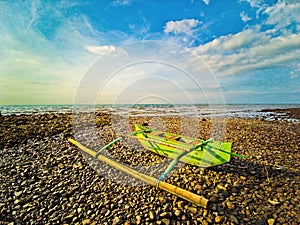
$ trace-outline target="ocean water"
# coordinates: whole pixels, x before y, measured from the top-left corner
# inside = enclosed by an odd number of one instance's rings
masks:
[[[214,118],[218,117],[225,118],[263,118],[267,120],[278,120],[299,121],[295,119],[288,119],[285,113],[280,113],[270,111],[274,109],[300,108],[300,104],[292,104],[252,105],[185,105],[149,104],[131,105],[126,105],[18,105],[0,106],[0,111],[2,115],[17,115],[24,114],[28,115],[33,114],[56,113],[62,113],[95,112],[93,111],[107,112],[115,115],[134,116],[177,116],[186,117],[209,118]],[[268,112],[262,112],[261,109],[272,109]]]

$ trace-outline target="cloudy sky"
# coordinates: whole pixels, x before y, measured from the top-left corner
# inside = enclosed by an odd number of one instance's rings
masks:
[[[187,0],[145,1],[141,0],[89,1],[36,1],[0,0],[0,104],[51,104],[94,103],[143,103],[147,102],[180,103],[273,103],[300,103],[300,16],[300,2],[296,0]]]

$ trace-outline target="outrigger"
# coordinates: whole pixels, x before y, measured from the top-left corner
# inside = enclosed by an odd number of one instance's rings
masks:
[[[176,195],[197,205],[206,208],[207,206],[208,200],[202,196],[200,196],[176,186],[170,184],[164,181],[170,172],[179,161],[192,165],[203,167],[217,166],[230,161],[230,157],[233,156],[244,158],[242,155],[231,153],[232,142],[221,142],[211,139],[207,140],[203,140],[166,132],[163,132],[156,129],[152,129],[139,125],[135,125],[135,132],[128,135],[128,136],[139,140],[143,147],[157,154],[174,159],[158,179],[138,172],[129,167],[116,162],[108,158],[103,155],[106,149],[107,149],[123,138],[119,137],[106,145],[98,151],[91,150],[73,139],[69,139],[69,141],[87,153],[99,160],[131,176],[151,185],[162,189]]]

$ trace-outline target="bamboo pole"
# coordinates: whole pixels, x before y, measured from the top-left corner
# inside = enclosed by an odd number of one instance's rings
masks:
[[[131,176],[140,180],[153,186],[158,187],[166,191],[193,203],[196,205],[206,208],[207,206],[208,200],[202,196],[197,195],[193,193],[176,186],[170,184],[166,182],[162,181],[159,182],[156,178],[140,173],[127,166],[118,163],[102,155],[97,155],[97,159]],[[94,157],[96,157],[97,152],[94,151],[88,148],[76,141],[70,138],[69,142],[75,145],[85,152],[89,154]]]

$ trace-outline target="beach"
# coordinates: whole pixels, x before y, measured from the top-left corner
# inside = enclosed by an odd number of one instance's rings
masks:
[[[75,116],[70,113],[52,113],[25,115],[0,115],[0,224],[170,224],[290,224],[295,225],[300,223],[300,123],[280,120],[266,120],[262,118],[229,118],[223,119],[225,126],[223,131],[224,141],[232,142],[232,153],[246,155],[246,159],[232,157],[230,162],[219,166],[205,169],[180,163],[166,181],[171,184],[178,186],[208,199],[209,203],[206,209],[198,206],[155,187],[144,184],[90,157],[75,146],[68,142],[68,138],[78,139],[91,148],[98,148],[118,137],[111,114],[98,112],[91,115],[92,123],[85,124],[75,119],[85,114]],[[157,177],[166,166],[166,159],[143,149],[137,142],[129,145],[119,141],[104,153],[116,160],[139,169],[146,174]],[[156,120],[163,121],[168,132],[180,133],[182,129],[181,117],[161,117]],[[200,128],[197,134],[190,134],[205,139],[209,139],[213,118],[197,118]],[[137,116],[127,119],[131,129],[135,123],[150,124],[154,117]],[[280,112],[287,113],[290,118],[298,119],[300,109],[280,109]],[[97,133],[89,135],[90,128]],[[102,143],[95,143],[100,137]],[[189,123],[196,122],[194,117]]]

